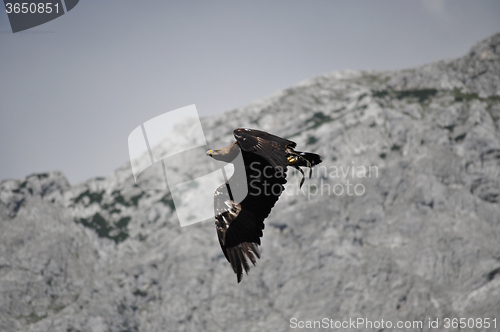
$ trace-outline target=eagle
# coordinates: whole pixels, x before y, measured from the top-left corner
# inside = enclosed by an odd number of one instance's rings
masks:
[[[234,172],[232,177],[215,190],[214,199],[215,224],[219,242],[222,250],[237,277],[238,284],[242,280],[243,270],[248,274],[249,268],[248,260],[255,266],[257,258],[260,258],[260,239],[263,235],[264,223],[285,187],[287,166],[290,166],[300,171],[302,175],[300,183],[300,188],[305,180],[304,171],[299,167],[309,167],[311,176],[312,167],[322,162],[320,155],[314,153],[295,151],[296,143],[290,140],[276,136],[260,130],[240,128],[233,131],[236,141],[225,148],[209,150],[206,154],[217,160],[230,163],[241,153],[243,164],[234,163]],[[236,188],[246,186],[246,196],[239,202],[232,196]]]

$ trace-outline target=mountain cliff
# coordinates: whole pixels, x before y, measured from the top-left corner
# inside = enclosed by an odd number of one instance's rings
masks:
[[[375,322],[422,321],[422,331],[430,331],[428,321],[439,319],[441,331],[446,318],[497,318],[500,309],[500,72],[500,33],[474,45],[468,54],[458,59],[441,61],[411,69],[394,71],[340,71],[309,79],[248,106],[202,119],[203,130],[212,149],[232,139],[232,131],[239,127],[257,128],[296,141],[299,149],[322,154],[324,162],[301,189],[282,196],[267,220],[261,247],[262,258],[239,285],[219,246],[212,221],[180,228],[169,191],[144,190],[135,185],[129,163],[117,169],[112,175],[71,186],[62,173],[56,171],[0,182],[0,330],[9,331],[288,331],[294,322],[321,321],[324,317],[338,322],[361,318]],[[299,182],[300,177],[290,170],[289,185]],[[372,330],[363,324],[352,330]],[[141,181],[161,181],[153,176]]]

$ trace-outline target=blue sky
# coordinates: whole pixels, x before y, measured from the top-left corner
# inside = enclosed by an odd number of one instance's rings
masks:
[[[201,115],[205,116],[239,107],[310,77],[337,70],[350,69],[370,69],[381,70],[407,68],[438,60],[463,56],[476,41],[500,31],[500,1],[465,1],[455,0],[402,1],[394,0],[366,1],[196,1],[82,0],[73,10],[57,19],[24,32],[12,34],[6,13],[0,11],[0,179],[19,178],[32,173],[61,169],[73,185],[94,176],[106,176],[128,160],[127,136],[136,126],[162,113],[195,103]]]

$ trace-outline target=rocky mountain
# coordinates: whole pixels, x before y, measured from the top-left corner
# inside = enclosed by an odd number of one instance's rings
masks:
[[[300,149],[322,154],[324,161],[301,190],[283,195],[267,220],[261,248],[262,257],[239,285],[218,244],[212,221],[180,228],[169,191],[143,190],[135,184],[129,163],[117,169],[114,174],[71,186],[60,172],[31,175],[23,179],[0,182],[0,331],[286,331],[311,324],[311,330],[364,318],[366,323],[348,327],[355,331],[387,331],[396,329],[397,322],[407,323],[399,331],[445,331],[446,318],[482,318],[483,326],[469,325],[459,331],[494,331],[500,327],[500,114],[500,33],[476,44],[464,57],[400,71],[343,71],[312,78],[241,109],[237,109],[201,120],[211,148],[231,140],[234,127],[258,128],[296,141]],[[485,329],[484,318],[496,319],[496,328]],[[289,185],[297,183],[300,176],[290,170]],[[430,328],[429,322],[438,320],[439,328]],[[142,181],[159,181],[152,176]]]

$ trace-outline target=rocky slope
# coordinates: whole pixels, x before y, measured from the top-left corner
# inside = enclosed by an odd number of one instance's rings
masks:
[[[500,96],[500,33],[476,44],[465,57],[406,70],[387,72],[353,71],[337,72],[313,78],[248,106],[202,120],[203,127],[211,148],[230,140],[234,127],[259,128],[296,141],[301,149],[317,152],[324,157],[324,167],[316,171],[300,192],[293,187],[300,177],[290,172],[290,192],[281,198],[266,223],[261,251],[263,257],[239,285],[220,250],[212,221],[180,228],[169,192],[140,189],[134,182],[128,163],[107,178],[96,178],[71,188],[62,173],[35,174],[19,180],[4,180],[0,185],[0,331],[288,331],[292,320],[303,321],[330,319],[336,321],[363,318],[373,321],[423,321],[421,331],[430,331],[427,321],[439,318],[441,331],[445,317],[497,318],[497,329],[500,325]],[[360,325],[351,330],[385,330]],[[486,329],[465,328],[461,331]],[[153,177],[142,181],[158,181]]]

